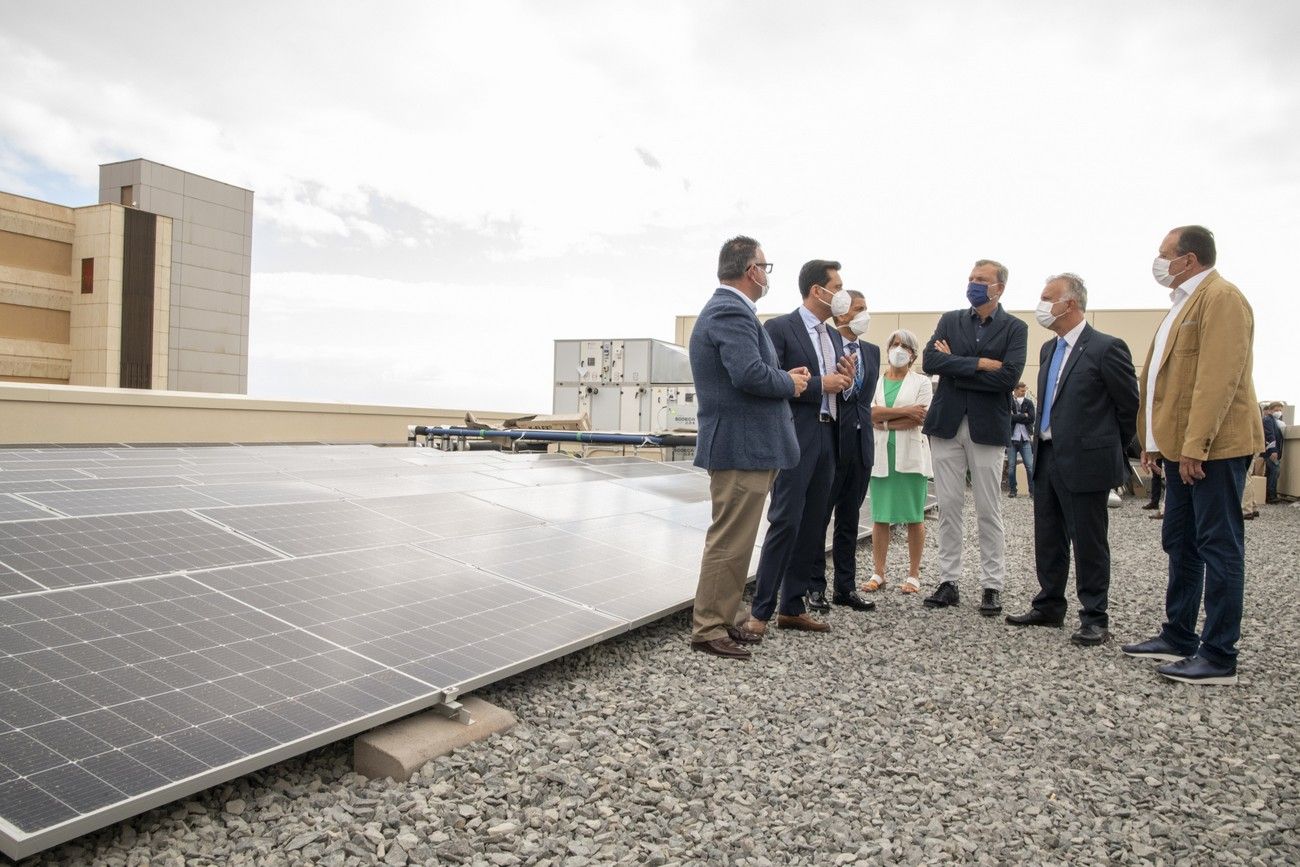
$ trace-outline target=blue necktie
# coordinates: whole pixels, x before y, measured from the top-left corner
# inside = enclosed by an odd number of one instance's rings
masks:
[[[1049,365],[1046,383],[1046,390],[1041,417],[1040,431],[1050,430],[1050,417],[1056,391],[1061,364],[1068,346],[1067,341],[1063,338],[1058,338],[1057,345]]]
[[[860,345],[855,341],[846,344],[845,349],[845,354],[853,356],[858,363],[855,370],[854,387],[855,392],[860,388],[863,382],[864,372],[862,368],[861,359],[858,358],[857,353]]]

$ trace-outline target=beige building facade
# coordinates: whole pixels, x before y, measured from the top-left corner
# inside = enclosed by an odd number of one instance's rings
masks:
[[[0,381],[242,394],[247,392],[252,192],[142,159],[100,166],[100,204],[72,207],[0,192]]]
[[[172,220],[109,204],[72,208],[0,192],[0,380],[74,385],[166,389],[170,303]]]

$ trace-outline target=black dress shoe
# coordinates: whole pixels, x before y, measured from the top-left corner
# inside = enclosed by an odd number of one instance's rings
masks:
[[[858,611],[873,611],[876,607],[876,602],[864,599],[857,591],[853,591],[846,595],[838,595],[833,598],[833,604],[841,606],[846,606]]]
[[[1059,627],[1063,625],[1064,618],[1051,618],[1035,607],[1024,613],[1019,615],[1009,615],[1005,617],[1005,623],[1016,626],[1030,626]]]
[[[960,597],[956,583],[949,581],[943,581],[938,587],[934,593],[923,601],[924,606],[930,608],[938,608],[959,605]]]
[[[1219,665],[1199,656],[1192,656],[1157,667],[1156,672],[1167,679],[1194,684],[1235,685],[1238,681],[1235,663],[1228,665]]]
[[[751,645],[761,643],[763,635],[735,626],[729,626],[727,629],[728,636],[734,642],[739,645]]]
[[[1000,591],[989,588],[983,590],[981,605],[980,603],[979,612],[985,616],[994,616],[1002,611],[1002,607],[1000,599]]]
[[[1094,646],[1102,644],[1109,639],[1109,633],[1106,628],[1094,623],[1085,624],[1071,636],[1071,642],[1077,645],[1086,646]]]
[[[812,591],[807,594],[805,602],[808,609],[820,612],[830,612],[830,606],[823,591]]]
[[[1144,510],[1154,510],[1159,508],[1159,503],[1153,502],[1149,502],[1141,507]]]
[[[1168,662],[1177,661],[1192,655],[1181,651],[1170,643],[1161,635],[1157,635],[1147,640],[1131,644],[1123,645],[1121,649],[1124,654],[1131,657],[1144,658]]]

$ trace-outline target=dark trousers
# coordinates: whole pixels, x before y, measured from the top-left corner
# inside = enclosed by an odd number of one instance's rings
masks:
[[[797,615],[806,611],[803,598],[807,590],[807,566],[816,547],[824,548],[825,516],[834,477],[837,425],[819,422],[815,431],[801,443],[801,456],[798,466],[778,472],[773,486],[768,514],[769,527],[765,536],[757,572],[752,607],[752,617],[765,621],[770,620],[774,611],[787,615]]]
[[[1182,653],[1199,655],[1218,665],[1235,665],[1244,597],[1244,524],[1240,507],[1250,457],[1209,460],[1203,463],[1205,478],[1189,486],[1180,478],[1177,461],[1164,461],[1166,487],[1162,545],[1169,558],[1169,576],[1166,594],[1166,619],[1161,635]],[[1195,630],[1204,596],[1205,620],[1199,639]]]
[[[1150,482],[1150,504],[1153,506],[1159,506],[1163,492],[1164,484],[1162,475],[1152,472]]]
[[[1274,463],[1270,458],[1266,457],[1264,461],[1266,481],[1266,502],[1271,502],[1277,500],[1278,496],[1277,490],[1280,473],[1280,463]]]
[[[1019,455],[1025,466],[1031,497],[1033,493],[1034,464],[1032,442],[1027,440],[1013,441],[1007,447],[1007,480],[1009,493],[1013,495],[1017,494],[1016,463]]]
[[[859,451],[838,462],[829,497],[829,507],[822,523],[822,536],[823,540],[833,512],[834,524],[832,547],[834,574],[834,597],[844,597],[855,590],[857,542],[862,504],[866,496],[872,468],[862,464]],[[826,592],[826,552],[823,544],[816,547],[813,553],[808,585],[809,591]]]
[[[1064,618],[1067,608],[1065,593],[1069,572],[1071,546],[1074,553],[1077,595],[1080,603],[1079,619],[1082,625],[1094,624],[1108,628],[1108,594],[1110,579],[1110,551],[1108,541],[1108,491],[1070,492],[1061,478],[1051,441],[1044,440],[1039,442],[1037,471],[1034,477],[1034,518],[1036,571],[1041,590],[1033,601],[1033,607],[1054,619]]]

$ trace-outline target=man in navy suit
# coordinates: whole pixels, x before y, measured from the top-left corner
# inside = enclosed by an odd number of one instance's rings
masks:
[[[1278,495],[1278,484],[1280,473],[1280,464],[1285,442],[1284,438],[1285,426],[1282,421],[1283,405],[1276,401],[1269,404],[1262,417],[1265,445],[1265,449],[1262,455],[1265,461],[1266,487],[1266,504],[1276,504],[1280,502]]]
[[[777,474],[768,513],[769,525],[758,564],[751,617],[743,626],[749,632],[762,635],[775,611],[778,628],[817,632],[829,632],[829,626],[806,613],[807,573],[816,548],[825,546],[825,517],[835,470],[842,393],[851,389],[854,376],[853,360],[844,357],[842,339],[834,327],[827,327],[832,298],[843,289],[839,262],[813,259],[802,267],[798,282],[803,304],[790,313],[767,321],[764,326],[776,350],[779,368],[806,368],[812,373],[807,388],[788,402],[799,446],[799,463]]]
[[[808,385],[809,371],[801,366],[787,372],[777,367],[778,355],[756,315],[756,301],[767,293],[772,267],[755,239],[739,236],[726,242],[719,253],[718,278],[721,284],[702,309],[690,340],[689,355],[698,404],[698,438],[694,463],[709,472],[713,520],[706,536],[693,615],[692,648],[731,659],[750,659],[746,645],[758,643],[761,637],[736,627],[762,510],[777,471],[797,465],[800,452],[787,400],[800,395]]]
[[[845,343],[845,354],[855,359],[855,381],[851,392],[844,393],[839,419],[838,457],[822,534],[823,540],[833,512],[834,524],[832,548],[834,572],[834,588],[831,602],[860,611],[873,611],[876,603],[864,599],[856,590],[856,554],[861,507],[867,493],[874,459],[874,438],[871,417],[871,402],[876,390],[880,364],[880,348],[864,339],[870,317],[864,295],[856,290],[846,290],[852,300],[848,312],[833,319]],[[827,612],[831,606],[826,599],[826,555],[824,544],[815,548],[806,607]]]
[[[969,306],[943,314],[922,356],[926,374],[940,376],[922,431],[930,438],[939,510],[938,557],[940,585],[923,603],[931,609],[959,604],[958,584],[962,571],[963,516],[967,475],[974,494],[981,559],[981,614],[991,617],[1002,610],[1000,595],[1005,579],[1004,537],[1001,514],[1000,487],[1003,461],[1011,430],[1010,396],[1026,361],[1027,325],[1004,310],[1000,304],[1008,276],[1007,268],[994,260],[978,260],[969,275],[966,293]]]
[[[1129,471],[1124,447],[1136,436],[1138,385],[1130,351],[1122,340],[1095,330],[1085,320],[1087,290],[1080,277],[1067,273],[1048,279],[1036,315],[1040,324],[1057,334],[1041,347],[1038,388],[1043,407],[1036,428],[1036,450],[1033,472],[1036,569],[1040,590],[1027,613],[1006,617],[1007,623],[1019,626],[1062,626],[1067,608],[1065,593],[1073,545],[1080,626],[1070,640],[1084,646],[1102,644],[1108,637],[1108,593],[1110,577],[1107,500],[1111,489],[1126,482]]]
[[[1012,427],[1011,440],[1007,450],[1008,497],[1013,498],[1017,496],[1016,466],[1018,457],[1022,460],[1026,468],[1027,478],[1033,479],[1032,436],[1035,424],[1035,405],[1027,395],[1025,382],[1019,382],[1014,390],[1010,408]],[[1029,496],[1033,496],[1032,482],[1029,486]]]

